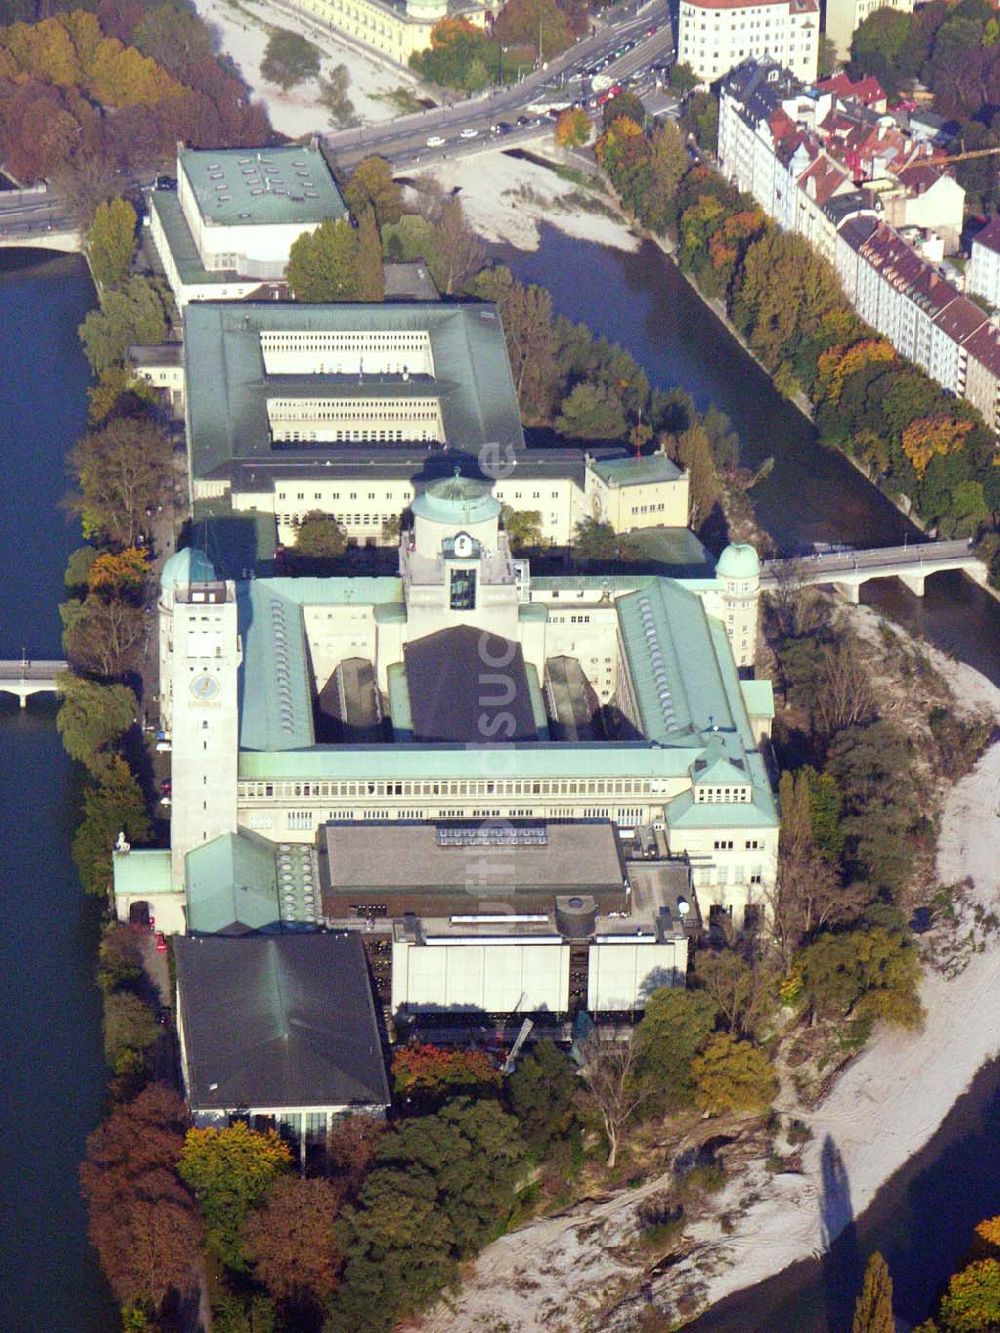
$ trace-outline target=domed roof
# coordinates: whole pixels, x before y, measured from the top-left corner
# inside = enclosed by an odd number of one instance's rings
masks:
[[[729,544],[721,554],[716,567],[716,575],[721,578],[736,579],[752,579],[760,576],[760,562],[756,550],[749,544]]]
[[[164,562],[160,581],[162,590],[166,592],[189,586],[190,583],[209,582],[216,580],[216,572],[212,563],[201,549],[193,548],[185,548],[176,552]]]
[[[492,495],[492,487],[488,482],[462,477],[457,469],[454,476],[433,482],[412,503],[412,511],[415,516],[444,524],[455,524],[461,527],[498,518],[501,509],[500,502]]]

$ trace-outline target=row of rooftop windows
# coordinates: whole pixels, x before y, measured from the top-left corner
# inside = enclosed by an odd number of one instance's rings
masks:
[[[459,796],[596,795],[649,794],[652,786],[648,780],[568,780],[480,781],[281,782],[275,783],[244,781],[239,786],[240,800],[311,798],[352,798],[362,796],[384,797]]]
[[[429,427],[409,428],[405,431],[401,429],[370,429],[366,428],[342,429],[323,433],[323,441],[336,443],[359,442],[379,442],[411,440],[418,440],[422,442],[437,441],[440,436],[435,422]],[[274,432],[273,438],[279,442],[315,442],[318,437],[318,432],[286,429]]]
[[[356,398],[349,399],[315,400],[310,399],[270,400],[268,404],[269,417],[274,422],[303,420],[330,421],[351,420],[368,421],[381,419],[390,420],[435,420],[441,415],[436,400],[420,399],[413,400]]]
[[[358,350],[401,351],[426,350],[430,338],[427,332],[387,331],[351,332],[327,331],[273,331],[262,331],[260,335],[261,345],[264,350],[312,350],[327,351]]]

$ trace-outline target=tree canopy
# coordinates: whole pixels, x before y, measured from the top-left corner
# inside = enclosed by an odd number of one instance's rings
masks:
[[[126,199],[115,198],[98,206],[88,234],[86,247],[92,273],[99,288],[105,290],[124,284],[128,279],[137,244],[135,210]]]
[[[130,344],[157,344],[165,341],[167,333],[163,297],[156,285],[143,277],[134,276],[120,286],[102,292],[100,309],[91,311],[79,328],[84,350],[94,372],[98,373],[125,362]]]
[[[260,71],[263,77],[286,91],[310,78],[318,75],[320,68],[320,52],[315,46],[299,33],[280,28],[271,30],[260,65]]]
[[[117,1108],[88,1139],[86,1157],[80,1169],[81,1186],[88,1208],[88,1234],[117,1300],[125,1306],[143,1306],[156,1312],[170,1292],[189,1293],[195,1288],[202,1255],[203,1232],[194,1201],[177,1177],[175,1170],[187,1121],[186,1107],[174,1091],[162,1084],[153,1084],[124,1106]]]
[[[238,1271],[246,1269],[248,1257],[243,1235],[243,1229],[251,1209],[262,1203],[273,1183],[291,1164],[291,1151],[274,1130],[258,1134],[240,1120],[225,1128],[190,1129],[185,1138],[178,1165],[179,1175],[199,1199],[208,1244],[229,1267]]]
[[[751,1043],[737,1038],[731,1033],[718,1033],[710,1038],[701,1052],[693,1057],[691,1068],[695,1090],[695,1102],[700,1109],[713,1115],[748,1112],[758,1114],[768,1109],[777,1091],[777,1079],[765,1052]]]
[[[147,509],[156,509],[173,468],[170,440],[154,422],[141,418],[114,418],[101,428],[87,433],[70,451],[69,464],[80,491],[69,499],[69,507],[80,516],[85,536],[100,535],[123,547],[134,547],[138,537],[148,526]]]
[[[382,157],[374,156],[365,159],[354,169],[346,184],[344,192],[345,199],[352,214],[357,220],[362,217],[367,207],[372,207],[380,231],[384,226],[398,223],[402,215],[402,192],[400,186],[394,181],[390,164]]]
[[[317,510],[309,512],[303,516],[296,533],[295,554],[304,558],[315,559],[333,558],[341,554],[346,546],[346,536],[334,517]]]
[[[90,767],[103,752],[117,743],[132,725],[136,716],[137,700],[132,690],[121,684],[104,685],[67,672],[58,681],[61,703],[56,722],[65,748],[71,758]]]
[[[346,219],[327,219],[313,233],[304,233],[291,246],[286,273],[288,281],[296,300],[314,303],[358,300],[358,234]]]
[[[862,1290],[858,1296],[853,1317],[851,1333],[895,1333],[896,1326],[892,1308],[893,1286],[888,1266],[880,1252],[875,1251],[869,1258],[866,1266]]]

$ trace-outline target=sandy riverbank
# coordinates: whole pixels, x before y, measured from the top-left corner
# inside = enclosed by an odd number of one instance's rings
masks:
[[[1000,989],[1000,935],[993,933],[952,980],[928,970],[920,990],[928,1017],[920,1033],[881,1030],[813,1113],[794,1112],[810,1126],[814,1137],[803,1154],[803,1174],[771,1176],[763,1167],[732,1183],[717,1203],[736,1212],[736,1230],[725,1236],[714,1220],[690,1228],[696,1247],[687,1260],[649,1282],[635,1262],[634,1205],[661,1186],[657,1181],[564,1217],[543,1219],[499,1240],[481,1255],[460,1293],[427,1319],[428,1333],[478,1329],[502,1318],[511,1330],[582,1328],[622,1329],[635,1327],[635,1307],[615,1315],[616,1298],[643,1284],[665,1312],[683,1292],[697,1289],[705,1306],[778,1273],[789,1264],[821,1252],[830,1238],[824,1223],[823,1154],[834,1152],[850,1196],[838,1213],[842,1224],[861,1213],[896,1170],[925,1145],[981,1066],[1000,1052],[1000,1014],[991,999]],[[937,869],[941,882],[973,879],[971,899],[994,911],[1000,901],[1000,744],[991,746],[972,773],[950,790],[944,802]],[[960,709],[990,712],[1000,724],[1000,690],[975,670],[927,647],[931,661],[950,686]],[[867,607],[851,612],[870,626],[877,616]],[[751,1191],[758,1201],[740,1208]]]
[[[445,189],[459,191],[469,222],[482,238],[491,243],[505,243],[522,250],[536,250],[540,243],[540,226],[545,222],[577,239],[634,252],[640,243],[627,221],[618,215],[607,196],[559,176],[555,170],[507,155],[499,148],[471,156],[434,162],[408,170],[407,175],[433,174]],[[531,144],[531,151],[539,155],[557,151],[552,139]]]
[[[318,102],[319,82],[313,78],[286,93],[262,78],[259,67],[271,29],[278,28],[292,29],[312,41],[322,53],[321,79],[328,77],[334,66],[346,64],[351,76],[348,94],[358,118],[368,124],[388,120],[400,113],[397,107],[385,97],[400,86],[415,93],[419,83],[411,72],[343,38],[296,9],[286,8],[272,0],[193,0],[198,13],[217,35],[219,49],[233,60],[254,97],[266,105],[274,129],[293,138],[313,133],[328,133],[339,127],[332,124],[328,111]]]

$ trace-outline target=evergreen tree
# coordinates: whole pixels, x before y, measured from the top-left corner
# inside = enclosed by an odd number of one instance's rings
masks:
[[[287,268],[287,280],[296,299],[305,302],[351,301],[358,298],[358,235],[348,221],[327,219],[314,232],[302,234],[292,245]]]
[[[136,246],[136,212],[127,200],[116,198],[98,206],[87,238],[86,249],[94,279],[100,289],[105,289],[122,284],[128,279]]]
[[[892,1309],[893,1283],[887,1264],[880,1252],[876,1251],[869,1258],[865,1272],[863,1286],[856,1303],[852,1324],[852,1333],[894,1333],[895,1325]]]

